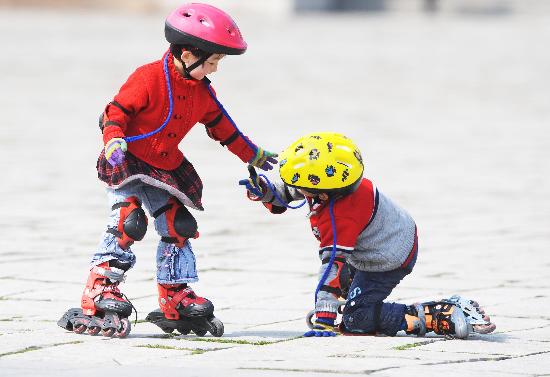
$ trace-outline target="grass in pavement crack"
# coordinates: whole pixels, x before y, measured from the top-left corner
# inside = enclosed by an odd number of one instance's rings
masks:
[[[6,322],[17,321],[23,318],[21,317],[23,316],[13,316],[15,317],[8,318],[4,318],[0,319],[0,322]]]
[[[420,342],[410,343],[398,346],[392,347],[392,349],[400,351],[414,348],[429,344],[430,344],[435,342],[439,340],[427,340],[429,341],[424,341]]]
[[[207,352],[222,350],[228,348],[214,348],[210,349],[194,348],[178,347],[156,344],[147,344],[143,345],[138,345],[133,347],[144,348],[160,349],[167,350],[190,351],[191,351],[191,355],[200,354]]]
[[[224,343],[235,344],[251,345],[260,346],[269,345],[293,340],[302,338],[302,336],[298,336],[300,337],[296,337],[285,339],[274,341],[258,341],[238,340],[219,338],[179,338],[183,340],[202,342]]]
[[[30,346],[23,349],[18,350],[4,353],[0,354],[0,357],[24,353],[53,347],[64,345],[75,344],[83,343],[83,341],[73,341],[69,342],[57,343],[47,345],[37,346]]]

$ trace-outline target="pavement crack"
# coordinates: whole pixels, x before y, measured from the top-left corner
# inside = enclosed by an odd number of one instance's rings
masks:
[[[451,360],[439,362],[429,363],[422,363],[421,365],[431,366],[434,365],[457,364],[468,363],[480,362],[491,361],[500,361],[528,357],[533,356],[550,353],[550,351],[541,351],[539,352],[535,352],[522,355],[517,355],[513,356],[511,355],[507,356],[489,357],[484,357],[474,358],[463,360]]]
[[[279,321],[270,322],[266,323],[257,324],[249,326],[242,328],[245,330],[258,327],[276,324],[286,323],[293,322],[299,320],[303,320],[304,317],[302,316],[297,318]]]
[[[413,348],[420,347],[425,345],[434,343],[436,342],[445,341],[445,339],[435,339],[433,340],[429,340],[418,342],[408,343],[403,345],[392,347],[392,349],[401,351],[402,350],[407,350]]]
[[[290,338],[273,341],[256,341],[240,340],[217,338],[176,338],[177,339],[200,342],[224,343],[235,344],[250,345],[259,346],[270,345],[283,342],[286,342],[302,338],[302,336],[299,336]]]
[[[233,347],[208,348],[200,348],[180,347],[170,346],[158,344],[147,344],[143,345],[138,345],[133,347],[141,348],[145,348],[158,349],[166,350],[185,351],[190,351],[192,355],[202,354],[207,352],[211,352],[233,348]]]
[[[50,344],[46,345],[34,346],[25,347],[25,348],[14,351],[4,353],[0,354],[0,358],[6,356],[25,353],[28,352],[40,350],[64,345],[75,344],[79,344],[84,342],[82,341],[69,341],[71,342],[66,342]]]
[[[0,280],[13,280],[18,281],[33,282],[51,284],[65,284],[80,285],[83,283],[81,282],[66,281],[52,280],[38,279],[26,278],[10,276],[5,276],[0,278]]]
[[[363,375],[369,375],[374,373],[392,369],[397,369],[401,367],[387,367],[378,369],[370,370],[353,371],[338,369],[337,370],[331,369],[317,369],[283,368],[257,367],[240,367],[236,369],[243,370],[270,371],[292,372],[305,373],[320,373],[340,375],[352,374]]]

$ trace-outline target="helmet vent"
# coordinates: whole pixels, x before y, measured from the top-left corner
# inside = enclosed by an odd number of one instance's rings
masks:
[[[201,24],[207,27],[210,27],[210,24],[206,19],[202,18],[198,21],[201,23]]]
[[[181,14],[183,15],[183,16],[188,18],[189,17],[193,16],[188,12],[185,12]]]

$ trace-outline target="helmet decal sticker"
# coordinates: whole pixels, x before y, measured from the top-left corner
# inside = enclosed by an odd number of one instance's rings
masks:
[[[333,146],[334,145],[330,142],[327,142],[327,144],[328,152],[332,152]]]
[[[317,160],[319,157],[320,153],[318,149],[312,149],[309,154],[309,159],[312,160]]]
[[[348,169],[345,169],[342,174],[342,182],[346,181],[349,175],[349,173]]]
[[[316,185],[320,183],[320,177],[317,176],[313,174],[311,174],[308,176],[308,180],[309,180],[311,184]]]
[[[299,173],[295,173],[293,177],[292,178],[291,182],[294,184],[295,183],[299,180],[300,176],[300,174]]]
[[[294,152],[296,153],[304,148],[302,144],[300,144],[297,146],[296,147]]]
[[[337,172],[334,166],[332,165],[328,165],[325,170],[325,172],[328,177],[333,177],[336,173]]]
[[[365,165],[363,163],[362,157],[359,151],[355,149],[354,154],[357,159],[361,164],[361,165]]]
[[[321,136],[316,135],[312,135],[311,138],[319,140],[321,139]]]
[[[282,167],[286,164],[287,160],[288,159],[284,159],[279,162],[280,167]]]

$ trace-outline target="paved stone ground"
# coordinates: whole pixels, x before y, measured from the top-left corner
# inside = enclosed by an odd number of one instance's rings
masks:
[[[87,273],[87,265],[108,214],[104,192],[95,175],[95,160],[101,144],[96,117],[130,72],[140,64],[159,58],[165,48],[162,38],[162,15],[136,15],[0,10],[0,94],[1,98],[0,159],[4,178],[0,187],[0,368],[2,376],[98,376],[106,372],[124,376],[169,375],[343,375],[370,374],[380,376],[422,374],[427,375],[550,376],[550,306],[548,272],[550,265],[550,132],[550,70],[550,16],[545,14],[463,17],[444,14],[434,17],[402,13],[373,16],[335,15],[260,19],[258,13],[236,15],[251,47],[245,56],[228,58],[213,79],[221,99],[245,132],[260,144],[278,151],[302,134],[315,130],[338,130],[357,140],[367,160],[367,175],[417,219],[421,249],[416,269],[394,292],[390,299],[406,303],[437,298],[457,293],[480,300],[497,324],[497,331],[489,336],[473,336],[468,341],[428,337],[339,337],[335,339],[300,339],[305,329],[304,315],[311,309],[318,265],[315,240],[309,233],[304,210],[274,217],[245,199],[236,181],[247,172],[243,164],[206,137],[200,126],[181,145],[204,179],[206,212],[197,214],[202,237],[194,242],[201,280],[194,288],[216,304],[216,314],[226,325],[224,338],[166,337],[153,325],[143,322],[145,315],[157,306],[154,278],[155,236],[152,232],[134,248],[139,261],[122,288],[138,309],[138,321],[129,338],[123,340],[74,335],[56,327],[56,321],[67,308],[77,306]]]

